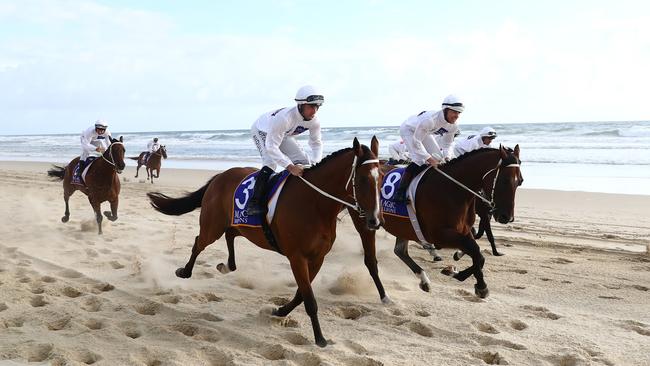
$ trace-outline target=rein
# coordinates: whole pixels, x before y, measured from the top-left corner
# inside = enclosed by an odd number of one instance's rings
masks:
[[[439,169],[437,166],[434,169],[449,179],[481,200],[487,204],[492,208],[496,207],[495,206],[494,201],[494,193],[496,184],[499,174],[500,168],[501,170],[502,159],[499,159],[497,166],[484,174],[481,180],[482,181],[492,172],[496,170],[496,173],[492,185],[492,190],[490,196],[490,201],[478,193],[475,192],[460,182]],[[515,167],[519,167],[519,164],[508,164],[503,168]]]
[[[358,157],[355,155],[352,165],[351,173],[349,177],[345,186],[346,190],[347,190],[350,182],[352,181],[353,185],[353,193],[354,205],[349,203],[330,194],[324,191],[305,179],[301,176],[298,176],[300,179],[313,189],[322,195],[353,209],[358,212],[360,216],[364,216],[365,214],[359,205],[356,198],[356,183],[354,182],[354,178],[356,175],[356,170]],[[366,164],[379,163],[379,159],[369,159],[358,165],[361,166]]]
[[[108,152],[110,156],[111,160],[108,160],[104,155],[106,154],[102,154],[102,158],[107,162],[113,166],[116,167],[116,165],[114,162],[114,158],[112,153],[112,149],[113,145],[118,144],[124,145],[122,144],[124,143],[117,141],[115,142],[113,142],[109,145]]]

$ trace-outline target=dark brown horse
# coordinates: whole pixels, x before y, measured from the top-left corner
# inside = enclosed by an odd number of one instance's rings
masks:
[[[293,176],[289,176],[279,197],[274,217],[269,226],[276,240],[277,250],[288,258],[298,287],[296,294],[290,302],[274,311],[274,315],[284,317],[304,301],[306,311],[311,320],[316,343],[323,348],[327,343],[321,331],[317,314],[317,304],[310,284],[319,271],[325,256],[330,251],[336,236],[337,216],[345,204],[357,208],[362,214],[365,230],[374,231],[383,223],[379,205],[379,186],[382,179],[377,158],[378,140],[373,137],[370,149],[354,139],[353,146],[333,153],[311,168],[305,169],[303,179]],[[234,255],[234,237],[243,236],[263,249],[276,250],[267,240],[262,229],[258,227],[233,226],[232,217],[234,191],[241,181],[257,169],[251,168],[233,168],[215,176],[202,188],[181,198],[171,198],[157,192],[148,194],[152,205],[156,210],[169,215],[181,215],[200,207],[200,231],[195,240],[190,258],[186,265],[176,271],[177,277],[190,278],[196,258],[206,247],[225,234],[229,252],[228,271],[236,270]],[[310,186],[308,182],[320,189],[323,193]]]
[[[85,186],[77,185],[71,183],[75,168],[79,160],[79,157],[75,158],[65,167],[56,166],[48,171],[48,175],[63,181],[64,198],[65,206],[65,214],[60,220],[65,223],[68,222],[70,214],[69,207],[69,197],[77,190],[86,194],[95,214],[98,227],[98,234],[102,234],[102,228],[101,224],[103,219],[100,211],[102,202],[110,201],[111,211],[104,211],[104,215],[111,221],[117,220],[118,216],[117,214],[120,188],[120,182],[117,174],[121,173],[125,167],[124,157],[125,151],[122,136],[119,140],[111,138],[111,143],[108,148],[101,157],[96,159],[90,167],[85,179]]]
[[[475,193],[482,188],[487,189],[489,200],[494,204],[493,215],[499,223],[508,223],[514,219],[514,204],[515,192],[521,181],[519,150],[518,144],[514,150],[485,148],[465,154],[441,166],[439,170],[431,169],[425,172],[417,188],[415,205],[418,221],[425,239],[430,243],[435,243],[436,248],[456,248],[471,256],[473,263],[470,267],[460,272],[443,271],[444,274],[451,275],[461,282],[473,274],[476,278],[475,293],[481,297],[486,297],[489,292],[483,277],[484,258],[471,232],[475,219],[474,203],[476,196],[448,177],[451,177]],[[409,219],[386,214],[384,228],[390,233],[396,236],[395,253],[420,279],[420,288],[429,292],[430,282],[425,272],[408,254],[408,240],[418,240]],[[365,249],[374,248],[375,232],[364,229],[357,213],[350,211],[351,216],[360,235]],[[387,297],[377,274],[370,271],[382,299]],[[392,170],[388,165],[385,169]],[[444,176],[441,171],[449,176]]]
[[[145,165],[147,174],[147,180],[151,180],[152,184],[154,178],[159,178],[160,171],[162,159],[167,159],[166,147],[163,144],[158,150],[150,155],[148,160],[145,164],[145,157],[148,152],[143,152],[137,157],[130,157],[128,159],[137,160],[138,164],[136,169],[136,173],[135,178],[139,177],[138,176],[139,170],[142,165]],[[156,175],[153,174],[154,170],[156,171]]]

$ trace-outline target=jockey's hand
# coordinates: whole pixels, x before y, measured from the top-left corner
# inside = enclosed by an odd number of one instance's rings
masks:
[[[106,150],[102,147],[97,147],[95,150],[97,152],[102,153]]]
[[[434,158],[430,156],[427,160],[427,163],[433,167],[437,167],[440,163],[440,161],[439,161]]]
[[[287,169],[292,175],[297,176],[302,176],[304,170],[303,167],[298,165],[291,164],[287,166]]]

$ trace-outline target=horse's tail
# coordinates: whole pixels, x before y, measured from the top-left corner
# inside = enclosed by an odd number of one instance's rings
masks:
[[[62,180],[64,179],[65,171],[65,167],[58,166],[54,165],[52,169],[48,170],[48,176],[58,178],[58,180]]]
[[[139,160],[139,156],[137,157],[128,157],[129,159],[136,160],[136,161]]]
[[[167,215],[181,215],[190,212],[199,207],[201,207],[201,203],[204,195],[208,187],[214,178],[213,176],[202,188],[194,192],[186,194],[184,197],[178,198],[173,198],[159,192],[149,192],[147,195],[153,208],[158,211]]]

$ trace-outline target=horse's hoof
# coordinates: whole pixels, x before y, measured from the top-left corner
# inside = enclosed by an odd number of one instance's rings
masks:
[[[504,253],[494,252],[493,251],[493,256],[501,256],[505,255]]]
[[[61,219],[61,220],[63,223],[67,223],[69,220],[69,216],[63,216]]]
[[[226,274],[230,272],[229,268],[223,263],[219,263],[216,267],[219,272],[223,274]]]
[[[327,346],[328,342],[323,338],[319,338],[321,339],[316,339],[316,344],[320,347],[322,348]]]
[[[454,261],[458,261],[462,258],[463,254],[462,252],[458,251],[456,251],[453,256]]]
[[[478,285],[475,285],[475,294],[481,298],[486,298],[489,294],[489,290],[487,287],[487,285],[485,288],[481,289],[478,288]]]
[[[393,305],[394,303],[392,299],[387,295],[385,297],[381,298],[381,302],[385,305]]]
[[[433,259],[434,262],[442,261],[443,259],[442,257],[438,256],[434,256]]]
[[[111,211],[104,211],[103,213],[108,220],[112,221],[116,221],[117,219],[117,215],[115,216],[113,216]]]
[[[453,266],[451,265],[446,267],[441,270],[441,274],[448,276],[453,276],[458,273],[457,269]]]
[[[428,283],[420,283],[419,286],[422,290],[426,292],[430,292],[430,287]]]
[[[176,276],[180,278],[190,278],[191,276],[191,272],[186,271],[185,268],[181,267],[182,268],[178,268],[175,272]]]
[[[280,312],[280,308],[276,308],[272,310],[272,315],[275,316],[280,317],[284,317],[287,315],[285,314],[281,314]]]

